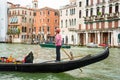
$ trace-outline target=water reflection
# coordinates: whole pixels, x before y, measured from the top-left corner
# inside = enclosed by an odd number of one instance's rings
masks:
[[[120,72],[119,67],[120,69],[120,53],[119,48],[110,48],[110,56],[106,59],[102,61],[82,68],[83,72],[82,72],[78,69],[61,73],[53,74],[55,73],[29,73],[11,72],[0,72],[0,76],[2,80],[62,80],[60,79],[65,80],[120,80],[120,75],[119,77]],[[31,50],[34,54],[35,59],[34,62],[40,62],[50,60],[55,60],[55,49],[53,48],[42,48],[38,45],[34,45],[16,44],[0,44],[0,56],[4,56],[8,57],[11,53],[12,55],[12,56],[21,60],[22,60]],[[104,50],[102,49],[104,48],[95,48],[77,47],[73,47],[70,49],[65,49],[68,54],[71,50],[72,51],[74,56],[84,56],[88,54],[92,54],[97,53]],[[63,60],[63,58],[68,58],[64,52],[64,51],[61,50],[61,54]]]
[[[15,72],[17,73],[13,72],[2,72],[2,74],[0,74],[1,79],[4,80],[93,80],[93,79],[85,77],[83,78],[76,78],[72,76],[68,75],[70,74],[62,73],[55,73],[57,74],[53,73],[31,73],[33,74],[29,73],[25,73]]]

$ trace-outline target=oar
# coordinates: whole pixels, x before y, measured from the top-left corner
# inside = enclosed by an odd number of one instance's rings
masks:
[[[62,48],[63,51],[64,51],[65,53],[69,57],[70,60],[73,60],[73,55],[72,52],[70,52],[70,55]],[[82,72],[82,69],[79,68],[79,70]],[[70,55],[71,55],[71,56]]]
[[[72,58],[62,47],[62,51],[63,50],[70,60],[72,60]]]

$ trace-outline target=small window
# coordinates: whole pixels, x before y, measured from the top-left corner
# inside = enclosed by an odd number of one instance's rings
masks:
[[[81,2],[79,2],[79,7],[81,7]]]
[[[117,2],[115,5],[115,12],[119,12],[119,4]]]
[[[112,4],[110,4],[109,7],[109,13],[112,13]]]
[[[48,15],[50,15],[50,12],[48,10]]]
[[[36,16],[36,12],[34,12],[33,16]]]
[[[74,40],[74,36],[72,34],[71,38],[72,42]]]

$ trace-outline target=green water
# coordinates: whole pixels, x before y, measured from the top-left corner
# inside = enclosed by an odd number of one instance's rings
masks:
[[[61,73],[36,73],[12,72],[0,72],[0,80],[120,80],[120,52],[120,48],[110,48],[110,54],[108,58],[100,62],[98,62],[94,64],[89,65],[80,69],[82,69],[82,72],[78,69]],[[0,47],[0,56],[4,56],[9,57],[7,56],[11,55],[16,58],[20,60],[21,60],[27,55],[31,50],[34,54],[35,59],[34,62],[40,62],[50,60],[55,60],[55,49],[46,48],[42,48],[38,45],[33,45],[15,44],[2,44],[1,42]],[[94,54],[104,50],[101,48],[95,48],[77,47],[73,47],[70,49],[64,49],[68,52],[72,51],[73,55],[76,56],[81,56],[81,57],[88,54]],[[62,58],[66,58],[67,57],[64,52],[64,51],[61,50],[61,54]]]

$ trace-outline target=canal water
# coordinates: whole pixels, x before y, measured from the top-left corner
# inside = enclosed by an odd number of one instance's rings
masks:
[[[11,72],[7,71],[7,72],[2,71],[2,73],[0,70],[0,80],[120,80],[120,48],[110,48],[110,54],[108,58],[104,60],[87,66],[80,69],[77,69],[61,73],[34,73],[16,72]],[[7,57],[11,55],[19,60],[23,60],[23,59],[31,50],[34,54],[34,62],[38,63],[50,60],[55,60],[55,49],[53,48],[42,48],[38,45],[34,45],[18,44],[6,44],[0,43],[0,56],[3,57]],[[61,50],[62,61],[63,60],[69,60],[66,58],[68,58],[64,51],[68,52],[66,53],[72,52],[74,57],[76,58],[79,57],[77,56],[82,57],[88,54],[93,54],[98,53],[104,50],[103,48],[96,48],[78,47],[72,47],[71,49],[67,49]],[[81,71],[82,69],[82,73]]]

